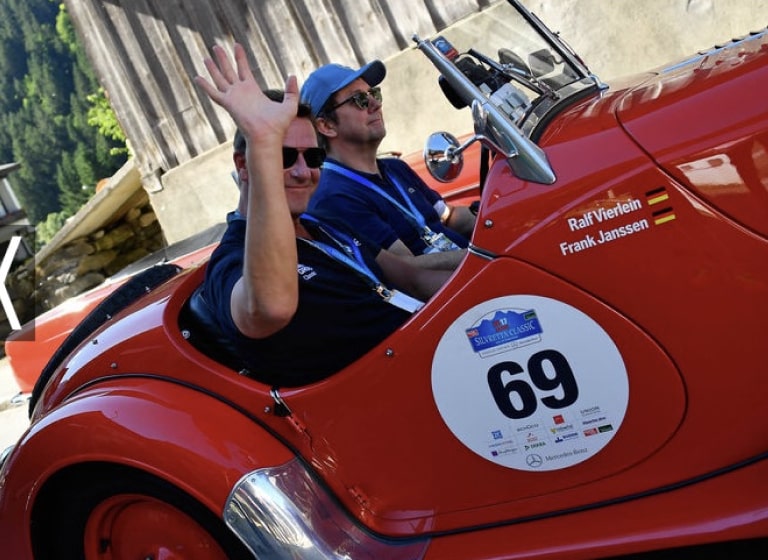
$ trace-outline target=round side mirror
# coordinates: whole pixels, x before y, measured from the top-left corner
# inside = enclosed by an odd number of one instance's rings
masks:
[[[446,183],[456,179],[463,169],[463,157],[461,152],[456,152],[460,145],[457,139],[451,134],[447,132],[435,132],[428,138],[424,151],[424,159],[427,169],[432,176],[438,181]]]

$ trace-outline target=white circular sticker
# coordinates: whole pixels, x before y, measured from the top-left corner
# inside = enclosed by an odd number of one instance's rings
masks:
[[[589,459],[605,447],[619,430],[627,408],[629,393],[627,373],[623,360],[614,342],[594,320],[570,305],[550,298],[530,295],[514,295],[489,300],[465,312],[444,333],[436,350],[432,366],[432,391],[439,412],[450,430],[464,445],[483,458],[506,467],[528,471],[546,471],[566,468]]]

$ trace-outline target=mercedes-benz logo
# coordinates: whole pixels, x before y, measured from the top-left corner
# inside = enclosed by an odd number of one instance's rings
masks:
[[[529,454],[526,458],[526,464],[532,468],[536,468],[540,467],[543,463],[543,459],[540,455],[536,454]]]

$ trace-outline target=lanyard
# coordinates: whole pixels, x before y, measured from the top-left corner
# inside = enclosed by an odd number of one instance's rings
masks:
[[[378,185],[355,172],[326,159],[323,165],[323,170],[330,170],[338,173],[371,189],[399,209],[402,213],[420,233],[420,237],[426,246],[424,253],[429,253],[454,250],[460,248],[444,234],[435,232],[428,226],[424,217],[415,205],[395,176],[388,178],[411,209],[406,208]]]
[[[326,160],[323,165],[323,170],[332,170],[371,189],[378,194],[387,200],[396,207],[413,222],[415,223],[418,229],[425,233],[423,236],[425,240],[433,234],[431,229],[427,226],[426,221],[404,189],[394,177],[389,177],[390,181],[402,196],[409,208],[406,208],[399,202],[373,182],[353,171],[334,163],[334,162]]]
[[[316,218],[308,214],[301,214],[302,221],[308,222],[319,229],[332,240],[335,246],[319,241],[312,239],[304,239],[311,245],[325,253],[327,255],[351,268],[361,276],[367,280],[370,285],[382,285],[377,277],[365,262],[359,248],[352,238],[346,235],[327,224],[323,224]]]
[[[384,285],[367,265],[358,246],[352,238],[327,224],[323,224],[316,218],[308,214],[302,214],[301,219],[315,226],[331,239],[336,246],[320,241],[312,239],[300,238],[305,242],[319,250],[331,258],[338,261],[352,269],[370,285],[375,292],[387,302],[412,313],[423,306],[423,302],[395,290],[390,290]]]

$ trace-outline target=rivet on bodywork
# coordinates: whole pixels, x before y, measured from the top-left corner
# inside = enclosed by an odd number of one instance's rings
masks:
[[[494,224],[492,220],[488,219],[484,221],[484,227],[489,228],[493,227]]]
[[[387,357],[393,357],[395,354],[394,350],[390,348],[388,348],[387,350],[386,348],[385,355]]]

